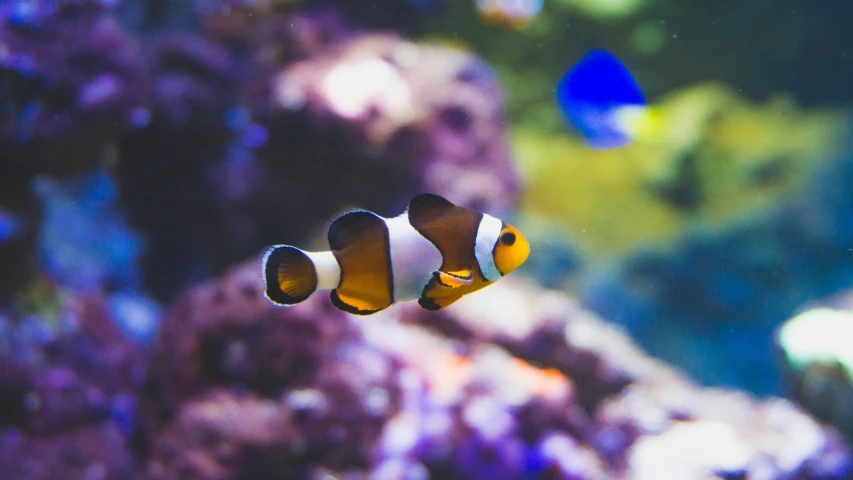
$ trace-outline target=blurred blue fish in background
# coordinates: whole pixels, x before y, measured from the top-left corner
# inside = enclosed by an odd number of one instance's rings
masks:
[[[0,246],[21,232],[21,222],[14,216],[0,207]]]
[[[646,99],[639,85],[627,67],[614,55],[604,50],[590,50],[558,81],[556,92],[557,103],[564,117],[582,137],[586,145],[594,149],[610,149],[622,147],[630,143],[657,121],[657,115],[648,108]]]

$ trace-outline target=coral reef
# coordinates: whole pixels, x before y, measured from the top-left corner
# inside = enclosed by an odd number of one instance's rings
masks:
[[[256,268],[247,266],[230,274],[218,283],[198,287],[183,296],[166,315],[160,328],[160,340],[152,347],[154,359],[149,374],[157,380],[162,397],[158,402],[165,406],[174,405],[211,387],[238,384],[269,396],[279,396],[283,387],[290,385],[303,386],[318,375],[324,358],[333,356],[340,343],[352,330],[344,315],[329,304],[314,299],[297,309],[276,308],[262,296],[263,286]]]
[[[86,174],[89,170],[114,158],[114,143],[118,134],[147,110],[146,69],[139,59],[139,46],[125,31],[115,15],[115,2],[100,2],[95,0],[15,1],[0,4],[0,149],[3,153],[0,157],[0,206],[16,219],[19,225],[18,235],[7,242],[0,242],[0,261],[8,273],[0,279],[0,301],[6,301],[36,276],[38,262],[34,241],[39,235],[41,210],[31,183],[35,175],[65,176],[71,174]]]
[[[8,430],[0,431],[0,462],[5,478],[13,479],[40,480],[72,478],[98,478],[108,480],[132,480],[140,477],[134,469],[132,456],[124,446],[125,441],[114,424],[103,424],[84,427],[45,438],[22,437],[18,431]]]
[[[853,457],[836,432],[819,424],[785,399],[758,400],[736,391],[701,388],[680,372],[643,354],[618,328],[606,324],[560,292],[543,290],[523,280],[505,279],[435,315],[407,302],[370,317],[357,317],[338,312],[322,294],[291,309],[273,307],[263,297],[261,275],[254,259],[182,294],[167,312],[153,348],[141,351],[123,334],[102,298],[69,301],[60,309],[65,322],[48,341],[24,357],[18,344],[3,344],[5,369],[0,384],[3,417],[0,465],[16,479],[85,477],[170,479],[305,478],[615,478],[769,478],[844,479],[853,475]]]
[[[503,135],[502,97],[491,69],[471,54],[442,47],[412,43],[391,35],[371,35],[348,42],[327,55],[297,63],[285,69],[276,79],[273,84],[274,106],[285,116],[288,110],[305,110],[316,119],[339,119],[351,124],[358,135],[354,140],[374,152],[372,161],[362,162],[362,168],[377,162],[387,170],[407,164],[419,173],[414,176],[415,184],[407,191],[435,191],[469,207],[498,212],[506,211],[513,203],[519,186]],[[329,168],[331,184],[344,184],[333,175],[357,173]]]
[[[527,362],[563,372],[574,383],[576,399],[586,412],[591,412],[592,426],[588,426],[586,440],[610,466],[608,475],[617,478],[701,478],[712,475],[753,477],[767,472],[772,477],[784,477],[796,471],[806,477],[826,475],[849,475],[851,465],[844,446],[834,434],[832,440],[821,439],[820,428],[796,407],[786,400],[770,399],[759,402],[740,392],[721,389],[702,389],[676,370],[646,356],[616,328],[605,324],[570,300],[552,292],[538,292],[522,284],[497,286],[482,293],[478,301],[461,302],[448,310],[442,331],[446,334],[455,331],[458,338],[490,339]],[[684,449],[683,462],[673,461],[672,450],[674,445]],[[789,428],[800,430],[795,436],[803,443],[792,443]],[[818,453],[819,459],[802,463],[805,457]],[[774,461],[765,462],[768,452],[774,452]],[[501,372],[505,383],[508,368]]]
[[[145,356],[120,330],[103,296],[72,297],[63,303],[58,324],[52,331],[33,332],[33,320],[25,318],[2,318],[2,339],[0,351],[4,367],[0,375],[0,466],[6,479],[102,478],[107,479],[136,479],[138,474],[129,440],[136,427],[136,401],[145,377]]]
[[[0,10],[0,96],[0,140],[4,152],[2,165],[11,172],[55,173],[73,171],[97,164],[120,127],[126,123],[134,109],[145,104],[145,71],[137,59],[138,47],[124,31],[108,2],[92,0],[63,0],[56,2],[6,2]]]

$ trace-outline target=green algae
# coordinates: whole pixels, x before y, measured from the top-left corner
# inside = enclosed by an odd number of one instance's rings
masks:
[[[640,247],[665,247],[677,239],[686,228],[703,227],[721,228],[739,219],[762,213],[800,191],[814,166],[831,158],[840,138],[840,113],[829,111],[803,111],[785,95],[771,98],[760,104],[752,104],[724,85],[709,83],[683,89],[666,96],[655,107],[663,120],[663,127],[658,135],[617,150],[597,151],[586,148],[571,131],[543,132],[520,125],[511,131],[517,165],[526,183],[520,206],[521,214],[545,215],[574,234],[583,253],[594,258],[626,254]]]
[[[648,7],[651,2],[648,0],[558,0],[557,4],[574,10],[584,15],[602,20],[619,19],[634,15]]]

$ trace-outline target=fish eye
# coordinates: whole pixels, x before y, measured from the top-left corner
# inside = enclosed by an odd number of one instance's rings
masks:
[[[505,232],[500,238],[500,240],[503,245],[510,246],[514,244],[516,240],[516,235],[512,232]]]

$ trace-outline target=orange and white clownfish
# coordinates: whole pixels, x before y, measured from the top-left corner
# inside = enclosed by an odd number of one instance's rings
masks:
[[[274,305],[291,306],[304,301],[317,291],[330,290],[331,303],[339,309],[353,314],[368,315],[381,311],[396,302],[416,299],[423,308],[433,311],[446,307],[465,295],[486,287],[516,269],[526,261],[530,250],[528,242],[516,228],[492,216],[455,205],[442,197],[425,192],[414,197],[405,212],[395,218],[386,218],[365,210],[357,210],[344,214],[333,221],[328,228],[330,251],[308,252],[289,245],[278,245],[267,248],[262,259],[262,272],[265,282],[265,295]]]

